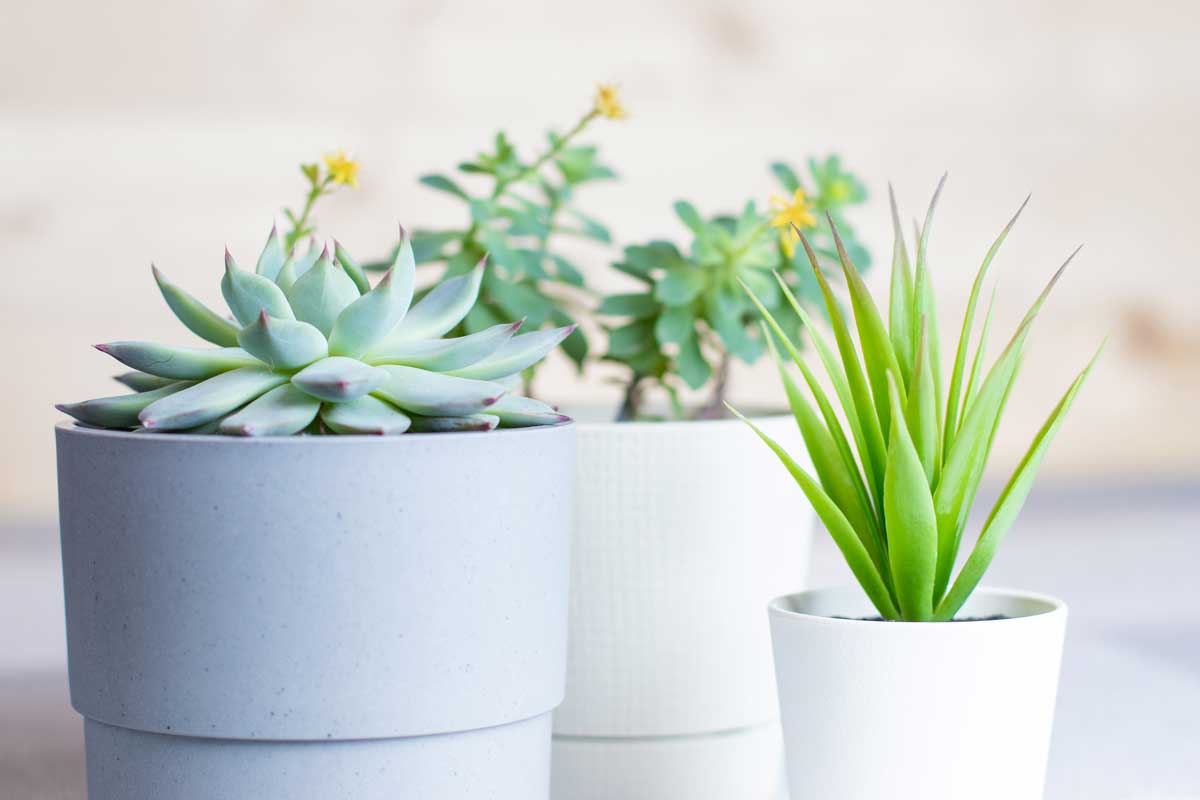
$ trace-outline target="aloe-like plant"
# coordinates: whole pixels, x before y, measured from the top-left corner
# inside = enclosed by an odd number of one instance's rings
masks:
[[[136,341],[115,342],[95,346],[136,371],[116,377],[135,393],[56,406],[84,424],[106,428],[258,436],[302,433],[365,434],[485,430],[556,423],[568,419],[544,403],[509,393],[523,370],[538,361],[572,331],[573,325],[515,336],[522,322],[497,324],[467,336],[443,339],[473,308],[484,276],[484,261],[465,274],[439,284],[414,305],[415,262],[411,244],[402,227],[399,246],[388,273],[372,288],[363,270],[339,243],[299,258],[288,254],[273,228],[253,272],[240,269],[227,250],[221,289],[233,319],[217,314],[152,268],[165,302],[186,327],[216,348],[181,347]]]
[[[970,346],[981,289],[992,261],[1024,207],[1024,203],[990,246],[974,279],[946,387],[940,367],[941,354],[927,254],[932,219],[944,182],[942,177],[917,237],[915,267],[911,267],[893,195],[891,201],[895,237],[887,321],[881,314],[832,226],[849,296],[859,346],[808,241],[802,237],[832,325],[835,343],[831,348],[784,282],[781,288],[809,334],[844,417],[844,426],[832,401],[773,313],[746,287],[765,321],[784,387],[816,474],[811,476],[778,443],[754,427],[799,484],[880,615],[887,620],[950,621],[977,586],[1027,496],[1042,458],[1099,354],[1076,377],[1045,422],[999,496],[962,568],[953,576],[968,517],[1037,313],[1074,254],[1052,277],[990,368],[985,368],[985,349],[992,309],[989,304],[973,355]],[[778,339],[808,386],[807,397],[794,379],[773,340]]]

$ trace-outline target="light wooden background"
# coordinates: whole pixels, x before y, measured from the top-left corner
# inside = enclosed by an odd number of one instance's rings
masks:
[[[54,512],[53,403],[106,393],[113,364],[87,345],[127,337],[186,342],[149,278],[150,260],[201,296],[216,301],[222,247],[251,261],[276,209],[302,190],[294,164],[334,147],[347,147],[363,161],[362,190],[330,200],[319,215],[325,227],[362,253],[384,247],[398,219],[413,224],[453,221],[457,207],[414,183],[417,175],[469,156],[502,125],[521,143],[534,143],[552,122],[563,126],[586,107],[594,80],[619,80],[634,118],[597,127],[595,137],[625,180],[584,194],[584,204],[626,240],[680,234],[669,203],[687,196],[707,212],[768,194],[767,160],[837,150],[867,178],[875,196],[857,220],[878,255],[889,250],[884,184],[892,179],[909,214],[917,214],[942,170],[952,173],[931,254],[944,305],[943,326],[953,330],[975,266],[995,232],[1028,190],[1035,198],[995,269],[1002,284],[998,330],[1011,325],[1061,259],[1081,240],[1087,247],[1044,314],[996,460],[1010,466],[1074,372],[1104,335],[1112,335],[1109,351],[1051,454],[1046,469],[1065,480],[1145,480],[1200,475],[1200,334],[1195,193],[1200,163],[1200,10],[1192,0],[1070,0],[993,3],[781,3],[705,0],[588,3],[292,2],[199,2],[31,3],[2,0],[0,18],[8,35],[0,54],[0,229],[4,269],[0,321],[6,359],[0,408],[7,426],[0,458],[0,518],[47,520]],[[612,398],[602,369],[581,383],[561,362],[543,382],[543,395],[569,401]],[[777,396],[769,370],[739,374],[735,397],[749,401]],[[596,285],[612,286],[607,252],[579,252]]]

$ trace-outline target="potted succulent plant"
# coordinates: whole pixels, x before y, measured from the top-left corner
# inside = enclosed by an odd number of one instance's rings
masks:
[[[810,162],[810,179],[804,184],[787,164],[771,165],[788,197],[776,199],[771,213],[748,202],[739,214],[703,217],[690,202],[674,206],[692,241],[686,249],[662,239],[627,247],[616,269],[630,277],[637,290],[605,297],[598,310],[610,328],[607,360],[626,366],[627,380],[616,422],[580,422],[576,530],[573,557],[567,697],[556,713],[553,781],[556,800],[675,797],[693,800],[773,797],[782,776],[782,748],[768,627],[760,608],[774,596],[802,588],[811,535],[811,515],[796,515],[787,477],[723,406],[733,361],[754,362],[764,350],[756,309],[737,283],[753,285],[771,309],[788,303],[771,273],[783,275],[785,289],[807,301],[821,297],[808,269],[798,269],[793,223],[808,234],[827,263],[838,258],[826,213],[850,230],[843,212],[866,198],[862,185],[833,158]],[[764,407],[757,423],[780,440],[800,444],[791,416]],[[866,251],[851,244],[861,260]]]
[[[811,474],[760,426],[752,426],[786,466],[840,550],[862,590],[820,589],[780,597],[769,604],[791,800],[894,798],[901,800],[1034,800],[1041,797],[1067,611],[1061,601],[1037,594],[976,588],[1025,499],[1042,458],[1096,359],[1075,378],[1037,435],[986,518],[969,555],[954,574],[968,516],[1036,316],[1066,265],[1053,276],[990,368],[984,362],[990,307],[972,356],[970,347],[979,297],[991,261],[1016,220],[1015,215],[989,249],[972,286],[947,386],[944,382],[926,245],[941,183],[917,237],[915,266],[911,268],[892,200],[896,236],[886,323],[847,253],[839,248],[859,345],[814,257],[812,270],[822,288],[836,343],[831,348],[813,326],[805,324],[834,393],[831,398],[770,309],[760,306],[763,317],[802,375],[807,393],[793,380],[781,355],[777,356],[782,380],[815,472]]]
[[[243,271],[227,254],[221,288],[233,319],[217,314],[154,270],[164,300],[187,328],[216,347],[204,349],[125,341],[97,347],[135,370],[119,377],[134,393],[59,406],[78,421],[57,426],[60,509],[72,704],[85,718],[90,800],[248,798],[549,797],[550,713],[563,696],[575,428],[551,407],[508,392],[516,377],[571,332],[569,328],[515,335],[519,324],[500,324],[464,337],[441,338],[471,311],[484,276],[483,265],[439,285],[414,305],[414,252],[404,235],[390,270],[374,287],[342,246],[294,259],[273,230],[254,271]]]

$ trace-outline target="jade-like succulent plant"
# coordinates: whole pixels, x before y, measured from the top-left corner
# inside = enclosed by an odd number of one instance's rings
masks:
[[[568,419],[542,402],[508,393],[524,369],[537,362],[573,330],[573,325],[515,336],[522,322],[499,324],[459,338],[440,338],[461,322],[474,305],[484,273],[483,260],[470,272],[439,284],[414,305],[415,262],[411,245],[404,231],[391,268],[373,289],[359,265],[340,244],[294,258],[286,253],[274,228],[252,273],[239,268],[227,250],[221,289],[233,319],[218,315],[152,268],[164,300],[184,325],[216,348],[179,347],[130,340],[95,346],[135,370],[116,378],[136,393],[56,406],[86,425],[106,428],[258,436],[302,433],[369,434],[482,430],[551,424]]]
[[[754,428],[792,474],[841,551],[852,572],[881,615],[887,620],[950,621],[975,589],[1024,502],[1042,459],[1096,359],[1075,377],[1024,455],[987,517],[970,554],[954,577],[965,526],[1036,316],[1067,264],[1056,272],[989,369],[983,357],[992,310],[989,306],[973,357],[969,346],[981,290],[989,265],[1018,217],[1014,216],[990,247],[973,282],[947,385],[940,369],[940,348],[926,251],[940,183],[917,240],[915,270],[910,266],[893,198],[892,205],[895,239],[890,297],[886,322],[833,228],[841,267],[848,287],[858,343],[806,238],[801,237],[823,295],[836,342],[831,349],[785,284],[782,289],[807,329],[836,396],[832,400],[770,309],[751,294],[764,319],[802,374],[808,391],[801,390],[776,352],[784,387],[817,475],[813,477],[763,432]]]

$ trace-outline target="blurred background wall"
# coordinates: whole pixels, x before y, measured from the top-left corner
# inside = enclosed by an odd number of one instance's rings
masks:
[[[161,301],[148,273],[151,260],[202,298],[217,303],[222,248],[251,263],[279,206],[298,204],[304,186],[295,165],[342,146],[362,161],[361,189],[323,200],[318,221],[359,253],[383,252],[399,219],[412,226],[455,222],[461,208],[415,183],[418,174],[449,168],[486,145],[498,127],[531,149],[549,126],[565,127],[587,108],[595,81],[619,81],[632,118],[598,125],[589,137],[623,178],[581,194],[581,206],[611,225],[620,244],[654,236],[686,241],[670,203],[687,196],[705,213],[766,197],[774,188],[766,162],[837,151],[873,190],[870,204],[852,215],[881,264],[890,250],[885,182],[893,181],[907,214],[919,214],[943,169],[951,173],[930,251],[948,336],[956,328],[973,272],[995,233],[1029,190],[1034,200],[994,268],[1002,280],[996,331],[1011,327],[1053,269],[1081,241],[1085,248],[1043,315],[996,462],[1007,470],[1076,370],[1105,335],[1109,351],[1052,450],[1046,469],[1063,481],[1172,481],[1200,477],[1200,326],[1194,190],[1200,173],[1200,12],[1192,0],[1128,3],[1111,0],[1026,0],[1004,3],[779,3],[709,0],[592,3],[300,2],[206,2],[24,3],[2,0],[6,45],[0,49],[0,237],[5,275],[0,310],[6,365],[0,409],[8,427],[0,454],[0,521],[50,523],[54,514],[53,403],[109,393],[115,365],[88,345],[127,337],[189,342]],[[560,361],[539,386],[547,399],[616,401],[603,369],[582,380]],[[735,400],[775,399],[775,376],[759,368],[736,375]],[[578,258],[598,287],[616,286],[607,251],[584,248]]]

